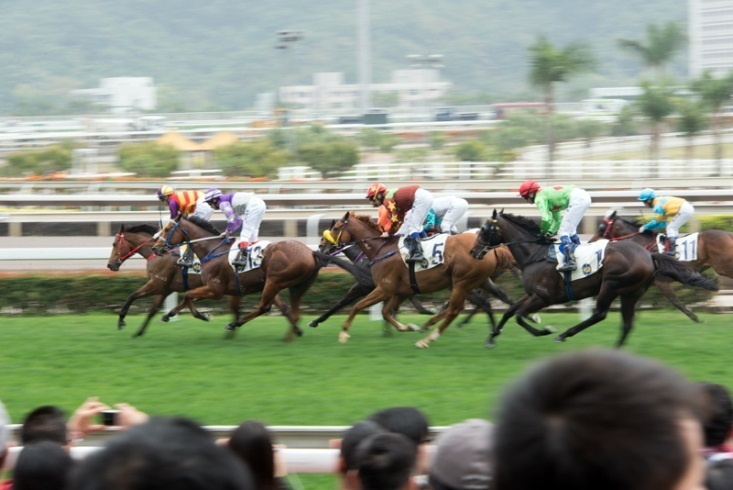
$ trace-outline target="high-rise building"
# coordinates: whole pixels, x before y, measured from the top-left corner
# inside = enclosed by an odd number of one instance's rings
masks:
[[[689,0],[688,6],[689,10],[688,21],[690,76],[697,77],[705,70],[710,70],[716,74],[724,74],[733,69],[733,0]]]

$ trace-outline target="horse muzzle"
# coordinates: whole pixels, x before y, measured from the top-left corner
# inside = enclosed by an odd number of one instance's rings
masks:
[[[119,258],[115,260],[110,262],[108,262],[107,267],[112,271],[119,271],[122,262]]]

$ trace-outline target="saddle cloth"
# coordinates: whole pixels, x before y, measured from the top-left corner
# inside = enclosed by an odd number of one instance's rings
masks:
[[[415,263],[415,271],[427,270],[444,263],[444,254],[446,239],[452,235],[445,233],[440,233],[421,240],[423,254],[427,263]],[[403,261],[407,265],[406,259],[410,257],[409,250],[404,244],[404,237],[400,237],[398,245],[398,249]]]
[[[570,280],[573,281],[585,278],[597,272],[602,267],[603,259],[605,255],[605,249],[609,242],[608,240],[602,239],[592,243],[585,243],[580,245],[576,248],[574,253],[577,265],[577,269],[570,273]],[[558,268],[565,263],[565,256],[560,250],[560,244],[555,244],[550,247],[551,255],[553,252],[558,264]],[[557,272],[565,277],[565,272]]]
[[[241,240],[237,239],[233,244],[230,249],[228,257],[229,264],[239,272],[245,272],[259,268],[262,262],[264,249],[272,243],[269,241],[259,241],[253,244],[250,244],[247,249],[248,251],[247,264],[244,266],[236,266],[231,263],[236,257],[239,251],[238,245]]]
[[[697,260],[698,241],[699,233],[693,233],[682,237],[678,237],[676,241],[676,253],[675,257],[680,261],[693,261]],[[657,245],[659,253],[664,253],[666,244],[666,240],[662,240],[662,234],[657,235]]]
[[[201,274],[201,264],[200,260],[194,252],[193,262],[193,266],[188,268],[188,274]],[[181,258],[187,249],[189,245],[185,243],[180,246],[179,252]]]

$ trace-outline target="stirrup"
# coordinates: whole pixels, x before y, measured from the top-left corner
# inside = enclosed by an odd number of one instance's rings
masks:
[[[423,262],[426,258],[421,254],[415,254],[417,255],[407,257],[405,260],[406,262],[411,263],[409,262],[419,263]]]
[[[575,262],[576,261],[566,261],[563,265],[558,268],[557,270],[561,272],[571,272],[577,270],[577,266]]]
[[[232,262],[233,265],[242,266],[246,266],[247,264],[247,256],[245,255],[240,251],[233,261]]]

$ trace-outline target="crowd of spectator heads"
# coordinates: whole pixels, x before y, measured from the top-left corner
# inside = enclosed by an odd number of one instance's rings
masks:
[[[469,419],[449,427],[432,442],[427,416],[415,407],[389,407],[354,423],[332,446],[339,449],[338,484],[342,490],[537,490],[664,490],[733,489],[732,402],[728,390],[719,384],[691,382],[672,369],[656,361],[624,352],[593,349],[556,356],[537,362],[511,384],[502,397],[493,418],[495,425],[484,419]],[[116,424],[123,430],[81,461],[72,460],[69,449],[80,437],[106,427],[96,422],[98,414],[111,408],[95,398],[87,399],[67,421],[64,412],[55,406],[42,406],[28,413],[22,423],[18,442],[22,447],[11,475],[0,482],[0,490],[261,490],[303,488],[299,480],[290,478],[267,427],[258,421],[244,421],[225,439],[215,440],[200,424],[183,417],[153,418],[129,405],[119,403]],[[10,441],[8,414],[0,402],[0,465],[7,454]]]

